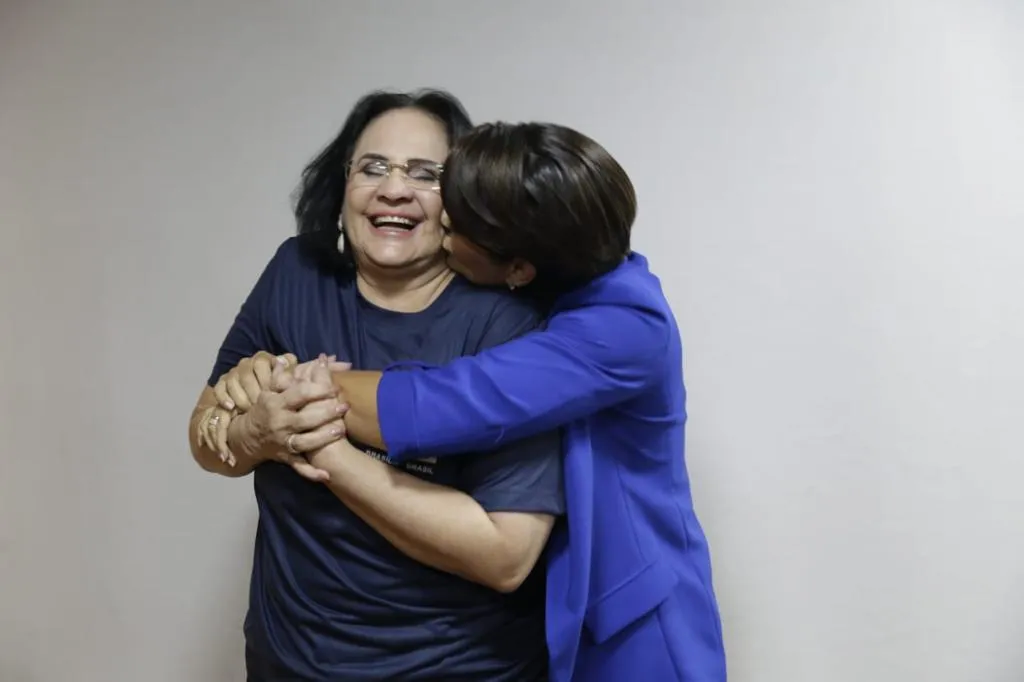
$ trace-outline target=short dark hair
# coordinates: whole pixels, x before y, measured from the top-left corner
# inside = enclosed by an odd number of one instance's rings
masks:
[[[446,161],[441,184],[442,199],[454,232],[479,245],[500,260],[519,258],[529,261],[537,270],[537,286],[553,290],[554,295],[585,283],[616,268],[629,253],[631,231],[637,208],[635,190],[624,168],[597,142],[572,128],[548,123],[498,123],[480,125],[455,142]]]
[[[360,98],[347,117],[339,133],[303,170],[300,183],[293,194],[297,231],[306,247],[314,251],[318,259],[325,264],[350,271],[354,266],[350,248],[338,252],[337,243],[340,234],[338,224],[345,193],[346,171],[359,137],[368,125],[379,116],[392,110],[410,108],[417,109],[433,116],[442,123],[451,143],[472,128],[471,120],[461,102],[450,93],[437,89],[421,89],[413,92],[375,91]]]

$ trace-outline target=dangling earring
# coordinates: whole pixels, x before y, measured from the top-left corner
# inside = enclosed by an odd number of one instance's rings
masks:
[[[339,231],[339,237],[337,243],[337,251],[343,254],[345,251],[345,230],[343,222],[339,219],[338,225]]]
[[[517,285],[513,283],[509,282],[508,285],[508,287],[510,291],[514,291],[516,289]]]

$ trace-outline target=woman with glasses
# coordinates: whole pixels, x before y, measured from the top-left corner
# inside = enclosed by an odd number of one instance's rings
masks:
[[[305,386],[330,393],[332,382],[350,408],[345,419],[349,437],[385,448],[394,461],[447,455],[508,444],[562,425],[564,429],[567,524],[557,526],[548,549],[547,632],[552,681],[622,682],[627,680],[725,682],[725,656],[707,543],[693,506],[684,458],[685,402],[679,329],[658,281],[643,258],[629,249],[636,208],[634,189],[625,171],[605,149],[584,135],[559,125],[482,125],[454,144],[442,177],[442,198],[449,218],[445,243],[451,267],[477,284],[521,288],[550,305],[546,327],[495,348],[436,367],[384,372],[337,371],[330,383],[325,372],[277,380],[276,388]],[[365,475],[343,440],[311,455],[310,461],[352,481]]]
[[[439,364],[504,343],[536,327],[540,318],[534,306],[504,290],[475,287],[447,268],[438,181],[451,142],[470,127],[460,102],[443,92],[373,93],[357,103],[337,137],[305,168],[295,207],[300,234],[286,241],[268,264],[231,326],[189,425],[194,459],[206,470],[234,478],[252,473],[259,515],[245,628],[247,668],[250,682],[290,680],[478,680],[518,682],[548,679],[544,632],[544,571],[533,569],[564,506],[560,438],[555,426],[511,443],[470,448],[453,457],[422,456],[395,462],[384,449],[342,439],[344,408],[331,388],[309,380],[279,392],[259,390],[270,378],[270,360],[310,361],[326,374],[328,354],[345,360],[358,370],[378,370],[411,362]],[[348,477],[331,460],[332,442],[358,457],[358,476]]]

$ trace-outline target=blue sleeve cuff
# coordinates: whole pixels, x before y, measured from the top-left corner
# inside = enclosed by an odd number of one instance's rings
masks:
[[[419,442],[419,430],[417,426],[414,373],[410,371],[389,371],[385,370],[377,389],[377,406],[380,431],[390,459],[399,462],[403,462],[415,457]]]

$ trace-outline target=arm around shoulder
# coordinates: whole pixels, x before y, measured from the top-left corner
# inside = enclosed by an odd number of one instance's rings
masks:
[[[591,305],[555,314],[545,330],[537,331],[472,357],[461,358],[441,368],[419,371],[386,372],[378,385],[377,402],[382,438],[394,458],[407,453],[438,454],[488,448],[554,428],[595,413],[636,396],[662,377],[674,323],[669,312],[651,307],[620,305]]]

